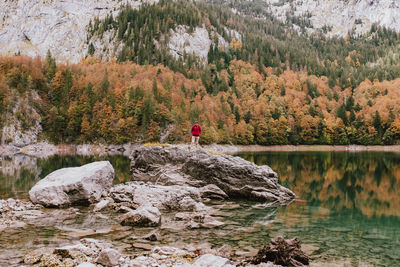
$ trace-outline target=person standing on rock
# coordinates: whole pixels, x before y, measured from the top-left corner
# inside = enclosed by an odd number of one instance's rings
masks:
[[[193,126],[192,126],[191,130],[192,136],[192,140],[191,145],[193,148],[194,144],[196,148],[197,149],[199,145],[199,139],[201,132],[201,128],[197,120]]]

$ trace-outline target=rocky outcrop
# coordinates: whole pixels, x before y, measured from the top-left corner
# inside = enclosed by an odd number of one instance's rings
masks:
[[[382,26],[394,29],[399,32],[400,30],[400,18],[398,15],[400,11],[400,3],[396,0],[379,0],[337,1],[326,0],[310,1],[299,0],[291,1],[286,1],[283,3],[279,0],[267,0],[268,7],[272,14],[281,20],[286,21],[286,16],[292,12],[296,16],[305,16],[309,17],[313,27],[319,29],[325,26],[329,26],[333,29],[327,34],[332,35],[338,35],[344,37],[350,31],[354,29],[356,33],[364,33],[371,29],[372,24],[376,23]]]
[[[207,30],[205,27],[196,27],[192,33],[188,33],[189,27],[180,25],[174,29],[176,30],[170,30],[169,44],[168,45],[171,54],[177,59],[183,56],[185,52],[188,56],[193,54],[199,57],[203,63],[207,63],[207,58],[211,43],[212,43]]]
[[[231,198],[273,202],[277,202],[281,204],[287,204],[295,198],[295,194],[291,191],[283,186],[279,185],[277,175],[269,166],[258,166],[241,158],[227,155],[213,155],[203,150],[193,152],[177,147],[172,146],[164,148],[160,146],[137,146],[133,151],[131,157],[131,171],[133,180],[145,180],[154,183],[190,185],[197,187],[201,187],[212,184],[222,190],[225,194]]]
[[[40,102],[40,98],[36,92],[30,89],[29,91],[21,95],[19,95],[14,92],[10,92],[6,101],[9,102],[10,108],[3,116],[4,121],[3,126],[0,130],[1,134],[1,145],[7,145],[21,147],[37,142],[38,136],[42,131],[41,122],[41,117],[33,106],[32,102]],[[0,31],[0,39],[1,37],[1,29]]]
[[[39,182],[29,191],[29,195],[32,202],[52,207],[65,206],[78,203],[79,204],[85,204],[92,203],[99,200],[101,197],[106,195],[111,187],[114,176],[114,170],[109,161],[102,161],[100,162],[95,162],[78,167],[60,169],[51,173]]]
[[[257,255],[250,261],[254,264],[258,264],[262,262],[272,262],[280,265],[294,267],[309,265],[309,257],[301,250],[300,241],[297,237],[289,240],[286,240],[282,237],[279,236],[272,239],[269,245],[265,246],[258,251]]]
[[[121,6],[128,3],[135,7],[141,5],[143,1],[94,0],[80,1],[76,0],[66,1],[16,0],[18,1],[0,1],[0,54],[5,55],[13,55],[18,52],[32,57],[37,56],[45,57],[48,50],[60,61],[67,62],[76,63],[86,56],[88,47],[87,38],[87,27],[90,21],[96,17],[101,19],[108,14],[116,15],[119,11]]]

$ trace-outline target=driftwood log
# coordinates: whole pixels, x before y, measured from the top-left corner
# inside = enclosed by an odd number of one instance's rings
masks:
[[[283,237],[279,236],[272,239],[269,245],[267,245],[260,249],[255,257],[251,261],[251,263],[256,264],[263,262],[272,262],[278,265],[294,267],[309,265],[309,258],[301,249],[300,243],[300,239],[296,237],[292,239],[286,240]]]

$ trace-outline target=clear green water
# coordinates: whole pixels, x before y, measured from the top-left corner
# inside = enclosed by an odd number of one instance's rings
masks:
[[[281,183],[293,190],[300,198],[286,207],[270,207],[258,203],[244,202],[219,202],[211,203],[220,211],[216,214],[226,225],[217,229],[188,230],[172,221],[173,214],[164,216],[159,231],[163,239],[154,243],[139,238],[154,229],[121,227],[118,222],[118,214],[108,213],[99,214],[91,212],[91,208],[81,207],[77,216],[56,215],[59,210],[48,210],[51,220],[34,222],[23,228],[0,230],[0,265],[17,265],[23,255],[35,248],[46,246],[57,246],[71,244],[83,237],[90,237],[107,240],[122,249],[127,253],[138,253],[154,245],[165,244],[182,247],[187,243],[198,244],[209,244],[216,247],[225,244],[231,245],[238,255],[252,255],[273,237],[280,234],[286,238],[300,237],[306,250],[312,257],[312,266],[400,266],[400,153],[292,152],[267,152],[263,153],[245,153],[240,156],[259,165],[266,164],[271,166],[279,175]],[[110,160],[116,171],[115,183],[129,181],[129,159],[122,156],[90,157],[84,156],[56,156],[45,159],[36,159],[20,155],[15,157],[2,159],[0,173],[0,198],[12,198],[26,199],[30,188],[39,180],[54,170],[64,167],[79,166],[97,160]]]
[[[335,259],[338,265],[361,266],[368,263],[374,266],[400,266],[400,153],[362,152],[357,153],[345,152],[265,152],[261,153],[245,153],[240,156],[259,165],[267,164],[278,173],[281,183],[288,187],[296,193],[298,200],[286,207],[278,207],[276,219],[264,227],[265,231],[259,230],[260,234],[264,232],[271,236],[281,234],[287,237],[299,236],[306,243],[316,247],[311,257],[318,261]]]

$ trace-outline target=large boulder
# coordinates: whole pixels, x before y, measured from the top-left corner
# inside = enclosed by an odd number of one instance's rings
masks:
[[[45,206],[54,207],[67,206],[73,204],[87,204],[97,202],[103,195],[107,195],[114,179],[114,170],[109,161],[100,161],[84,165],[80,167],[66,168],[60,169],[53,172],[37,183],[29,192],[30,198],[33,203],[41,204]]]
[[[155,183],[189,185],[197,187],[203,187],[213,183],[213,190],[217,192],[219,188],[230,198],[275,202],[282,204],[287,204],[295,198],[295,194],[291,191],[278,183],[278,176],[269,166],[259,166],[241,158],[228,155],[213,155],[204,150],[191,151],[175,146],[164,147],[158,146],[138,146],[133,149],[131,157],[131,171],[133,180],[144,180]]]

